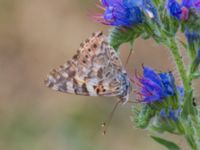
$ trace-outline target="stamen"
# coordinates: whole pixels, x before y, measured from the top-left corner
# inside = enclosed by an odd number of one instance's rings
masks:
[[[100,9],[105,11],[106,10],[105,7],[101,6],[103,5],[96,4],[97,7],[100,8]]]

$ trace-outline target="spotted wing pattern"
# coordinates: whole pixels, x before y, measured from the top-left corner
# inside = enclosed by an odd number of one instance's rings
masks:
[[[46,85],[51,88],[58,91],[80,95],[91,96],[115,96],[119,98],[123,102],[127,102],[129,97],[130,88],[130,84],[129,79],[126,72],[123,68],[120,60],[117,54],[113,48],[108,44],[107,39],[102,32],[97,32],[92,34],[92,36],[87,39],[81,44],[79,49],[76,55],[74,55],[72,59],[57,69],[52,70],[45,81]]]

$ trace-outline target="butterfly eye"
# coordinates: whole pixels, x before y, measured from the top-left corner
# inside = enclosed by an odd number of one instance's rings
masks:
[[[103,89],[103,92],[106,92],[106,89]]]
[[[89,52],[91,52],[91,49],[88,49]]]

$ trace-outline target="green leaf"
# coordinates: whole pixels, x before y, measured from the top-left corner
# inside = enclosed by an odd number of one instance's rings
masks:
[[[169,150],[181,150],[179,146],[172,142],[161,138],[160,137],[152,136],[151,137],[152,139],[164,146]]]
[[[147,128],[150,123],[150,122],[152,118],[155,114],[155,110],[150,107],[149,105],[143,105],[145,106],[140,106],[142,107],[138,110],[137,108],[135,112],[135,109],[133,109],[134,111],[134,116],[135,114],[134,118],[134,121],[136,125],[136,127],[144,129]]]
[[[111,30],[109,34],[109,42],[112,47],[117,51],[118,51],[119,46],[124,43],[131,42],[131,43],[138,37],[139,37],[142,31],[143,30],[138,27],[140,26],[136,27],[135,25],[134,29],[128,28],[118,28],[116,27]]]
[[[172,122],[168,121],[170,120],[159,118],[161,117],[157,115],[157,116],[152,119],[155,119],[151,122],[153,122],[150,127],[150,129],[157,132],[157,133],[161,133],[168,132],[174,134],[172,133],[176,133],[177,135],[176,126],[173,125]]]

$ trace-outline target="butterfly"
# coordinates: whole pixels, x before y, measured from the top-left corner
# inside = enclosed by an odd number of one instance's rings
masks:
[[[61,92],[74,94],[88,96],[98,96],[117,97],[121,102],[126,103],[129,98],[129,94],[131,90],[130,80],[124,68],[123,67],[118,55],[114,49],[109,45],[107,37],[101,32],[95,32],[88,38],[80,44],[80,47],[77,52],[73,57],[73,58],[63,65],[62,65],[57,69],[53,69],[47,77],[45,81],[46,86],[50,88]]]

